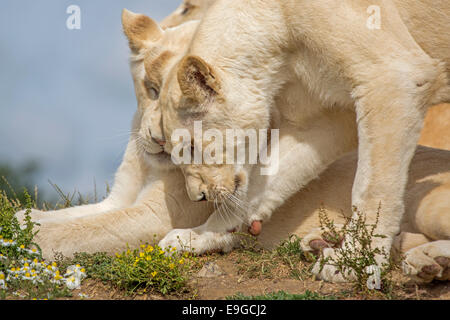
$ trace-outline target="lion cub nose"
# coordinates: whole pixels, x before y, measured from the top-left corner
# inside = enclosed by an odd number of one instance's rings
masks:
[[[167,143],[166,142],[165,140],[161,140],[156,138],[153,138],[153,139],[158,145],[163,146]]]

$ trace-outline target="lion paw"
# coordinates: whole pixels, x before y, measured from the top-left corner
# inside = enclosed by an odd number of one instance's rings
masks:
[[[332,249],[337,245],[336,241],[330,241],[324,234],[322,229],[318,228],[312,231],[301,240],[301,246],[304,252],[312,252],[316,254],[323,253],[323,259],[331,259],[335,257],[335,251]],[[320,262],[325,260],[323,260],[316,262],[311,271],[318,278],[327,281],[336,283],[341,282],[346,282],[343,276],[335,266],[327,264],[323,264]]]
[[[333,260],[336,256],[335,250],[331,248],[326,248],[322,250],[323,256],[319,261],[315,263],[311,271],[317,278],[323,280],[334,283],[340,283],[352,281],[357,278],[351,273],[347,273],[345,276],[340,272],[336,266],[328,264],[323,264],[322,261],[327,261],[327,259]]]
[[[304,237],[301,242],[301,246],[304,251],[313,253],[321,256],[318,262],[316,262],[311,271],[317,278],[330,282],[335,283],[349,282],[358,279],[355,273],[351,268],[347,268],[342,271],[334,263],[330,265],[329,261],[339,261],[338,257],[336,253],[336,248],[351,248],[351,241],[344,241],[344,235],[325,233],[319,228],[317,228]],[[371,284],[367,283],[369,287],[378,288],[379,279],[374,275],[369,277]],[[366,271],[369,275],[374,273],[380,268],[376,265],[366,267]],[[380,265],[385,262],[383,257],[377,255],[375,258],[378,265]]]
[[[200,229],[175,229],[170,232],[159,242],[159,246],[164,249],[175,248],[180,252],[186,251],[198,254],[203,254],[207,252],[215,252],[219,251],[228,252],[232,250],[234,246],[234,236],[230,233],[223,234],[205,231],[201,231]]]
[[[436,280],[442,280],[440,281],[450,280],[450,241],[446,240],[442,240],[440,241],[436,241],[421,245],[410,250],[405,253],[405,257],[402,263],[402,268],[405,274],[419,282],[426,283]]]
[[[301,243],[300,242],[303,251],[310,252],[318,253],[322,251],[327,248],[333,248],[341,245],[343,239],[341,236],[340,238],[332,237],[328,234],[323,232],[323,229],[317,228],[302,238]]]

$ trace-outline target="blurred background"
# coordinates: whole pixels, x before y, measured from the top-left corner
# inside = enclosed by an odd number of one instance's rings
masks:
[[[41,200],[55,201],[60,197],[49,181],[59,186],[64,194],[89,195],[91,201],[105,196],[107,184],[112,185],[114,174],[121,161],[128,140],[131,121],[136,104],[128,62],[129,49],[121,28],[121,10],[126,8],[139,13],[145,13],[159,22],[180,4],[182,0],[48,0],[44,1],[26,0],[2,0],[0,6],[0,177],[5,176],[15,190],[25,186],[33,191],[37,184]],[[68,30],[65,22],[72,15],[65,12],[70,5],[78,5],[81,10],[81,29]],[[0,183],[0,189],[8,189],[3,179]]]

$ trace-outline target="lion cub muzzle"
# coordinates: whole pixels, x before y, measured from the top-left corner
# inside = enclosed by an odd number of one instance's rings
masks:
[[[244,186],[246,181],[244,172],[236,173],[235,172],[234,166],[224,165],[226,166],[194,166],[193,165],[182,168],[185,176],[186,184],[186,190],[191,201],[207,201],[220,203],[233,197],[236,197],[239,192]]]

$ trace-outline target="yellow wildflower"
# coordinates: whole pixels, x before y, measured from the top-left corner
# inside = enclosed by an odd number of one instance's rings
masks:
[[[175,267],[175,266],[172,262],[170,265],[169,263],[169,268],[172,269],[176,268]]]
[[[152,277],[155,277],[157,274],[157,272],[155,271],[151,273]]]
[[[140,252],[139,256],[142,258],[146,255],[145,254],[144,252]]]
[[[179,260],[179,264],[184,264],[184,259],[183,258]]]

